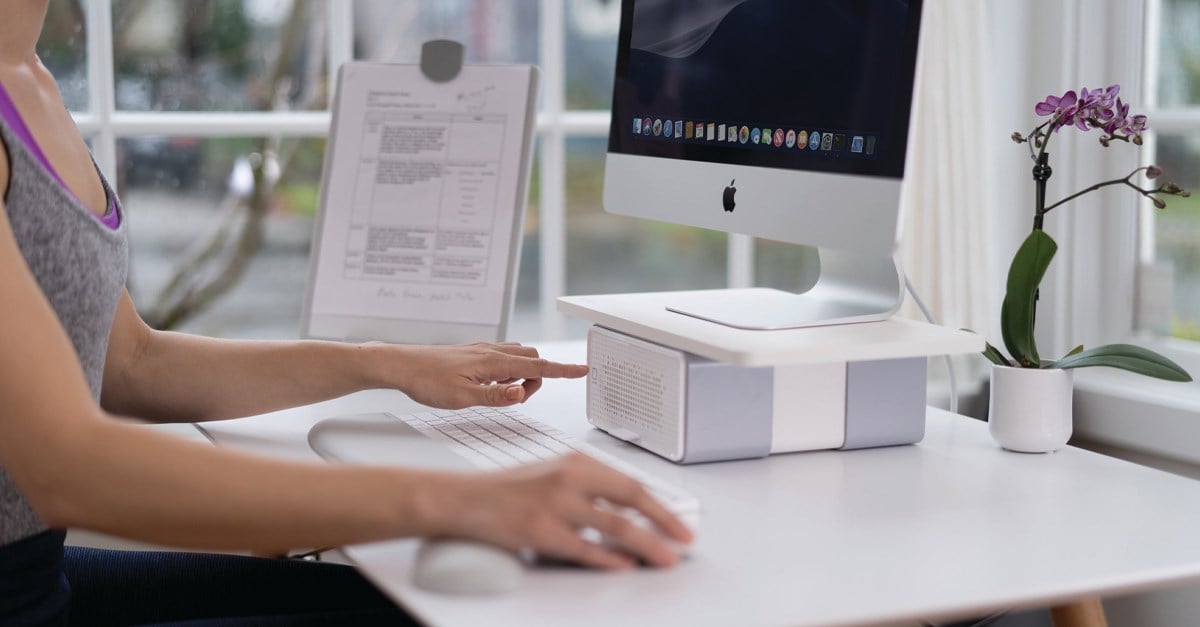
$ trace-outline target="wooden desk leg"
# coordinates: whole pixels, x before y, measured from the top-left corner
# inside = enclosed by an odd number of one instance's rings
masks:
[[[1100,597],[1094,597],[1079,600],[1073,603],[1052,607],[1050,611],[1053,627],[1108,627]]]

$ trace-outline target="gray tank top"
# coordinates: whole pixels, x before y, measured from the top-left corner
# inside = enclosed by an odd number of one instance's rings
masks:
[[[0,133],[7,151],[10,173],[4,204],[20,250],[35,279],[71,340],[94,399],[99,400],[109,334],[127,273],[128,255],[125,220],[114,230],[106,226],[90,212],[38,162],[6,122],[0,119]],[[46,529],[0,466],[0,547],[33,535]],[[105,191],[110,203],[115,202],[115,194],[101,175]],[[11,410],[0,402],[0,421]]]

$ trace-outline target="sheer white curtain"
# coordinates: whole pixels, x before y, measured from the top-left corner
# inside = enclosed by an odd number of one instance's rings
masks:
[[[995,195],[990,156],[996,142],[986,134],[999,132],[988,123],[988,41],[983,0],[925,0],[918,71],[902,205],[904,229],[900,258],[907,276],[940,323],[952,327],[968,327],[988,334],[998,305],[995,301],[992,243],[988,233]],[[921,317],[910,300],[903,311],[908,316]]]

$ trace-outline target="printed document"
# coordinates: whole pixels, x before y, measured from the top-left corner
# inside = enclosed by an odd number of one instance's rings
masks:
[[[311,305],[312,314],[498,325],[504,305],[510,257],[521,236],[513,231],[525,207],[518,207],[527,158],[523,151],[533,69],[527,66],[464,66],[459,76],[449,83],[432,83],[416,65],[348,64],[343,68],[326,166]]]

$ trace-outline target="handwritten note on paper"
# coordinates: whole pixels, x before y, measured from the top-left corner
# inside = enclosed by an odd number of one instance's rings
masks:
[[[530,67],[467,67],[450,83],[431,83],[416,66],[349,64],[343,68],[323,195],[319,251],[312,297],[312,314],[321,314],[485,324],[498,324],[505,304],[505,287],[517,210],[524,155],[523,145],[532,74]]]

